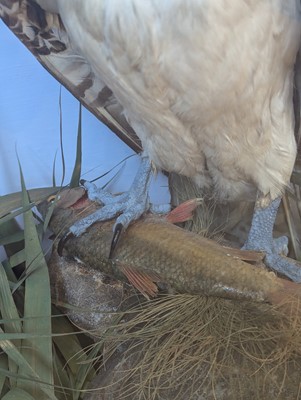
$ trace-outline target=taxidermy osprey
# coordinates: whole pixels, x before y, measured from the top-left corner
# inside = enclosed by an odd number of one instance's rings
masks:
[[[295,123],[293,101],[294,67],[300,43],[301,24],[300,0],[41,0],[0,0],[0,14],[3,20],[35,55],[45,67],[103,121],[136,150],[143,148],[141,167],[129,192],[116,197],[85,183],[90,198],[105,203],[104,208],[69,228],[73,235],[80,235],[95,221],[118,216],[115,226],[115,237],[134,220],[149,208],[148,186],[152,163],[157,168],[191,177],[201,187],[210,187],[218,199],[229,201],[239,199],[256,200],[253,218],[245,248],[266,251],[266,265],[296,281],[301,281],[301,271],[293,262],[279,255],[288,243],[282,238],[273,241],[272,232],[277,211],[284,189],[288,185],[296,156]]]

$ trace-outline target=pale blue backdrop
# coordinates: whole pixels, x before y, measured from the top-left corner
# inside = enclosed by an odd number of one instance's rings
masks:
[[[0,23],[0,167],[0,195],[21,190],[17,160],[18,153],[23,170],[27,187],[31,188],[52,185],[52,170],[55,154],[59,149],[59,98],[60,86],[0,20]],[[85,179],[95,178],[134,152],[118,138],[105,126],[86,110],[83,110],[83,173]],[[64,146],[66,161],[66,184],[70,178],[74,163],[79,104],[76,99],[63,88],[62,98]],[[109,188],[113,191],[122,191],[127,189],[131,183],[139,163],[139,156],[128,160],[118,180]],[[157,179],[153,179],[151,194],[154,202],[167,202],[169,197],[165,178],[160,174]],[[59,183],[61,176],[61,170],[59,167],[56,176]],[[60,157],[57,157],[57,163],[60,168]],[[106,181],[99,181],[100,185]]]

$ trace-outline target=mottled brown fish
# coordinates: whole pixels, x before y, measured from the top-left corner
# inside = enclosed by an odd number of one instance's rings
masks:
[[[65,245],[65,251],[90,266],[118,279],[126,279],[142,293],[147,297],[154,297],[158,291],[157,282],[165,282],[178,292],[213,296],[241,300],[249,300],[274,304],[282,303],[291,294],[301,297],[301,285],[280,278],[266,269],[242,261],[241,259],[258,260],[258,253],[246,252],[221,246],[213,241],[182,229],[169,222],[168,218],[151,216],[147,216],[141,220],[134,223],[122,236],[112,259],[109,259],[113,221],[93,224],[86,233],[79,237],[74,237],[68,240]],[[59,235],[67,229],[69,225],[83,216],[83,209],[56,207],[50,225],[55,234]],[[96,205],[90,203],[89,211]],[[178,219],[178,215],[169,219],[173,220]]]

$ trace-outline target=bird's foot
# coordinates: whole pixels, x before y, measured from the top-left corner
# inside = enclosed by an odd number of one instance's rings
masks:
[[[292,259],[286,257],[288,253],[288,239],[285,235],[275,239],[269,239],[265,238],[259,244],[256,240],[256,244],[248,239],[242,249],[247,250],[261,251],[265,253],[264,261],[266,266],[278,273],[287,277],[295,282],[301,282],[301,271],[300,264]]]
[[[150,205],[148,191],[143,191],[139,190],[139,187],[133,187],[127,192],[115,196],[111,194],[104,189],[98,188],[94,184],[87,181],[81,181],[82,184],[86,190],[89,200],[97,202],[103,206],[93,213],[78,221],[68,229],[72,234],[77,237],[83,234],[94,223],[116,218],[116,221],[113,229],[122,225],[123,229],[127,228],[131,221],[137,220],[142,214],[150,209]]]
[[[75,236],[77,237],[83,234],[92,224],[117,217],[113,229],[113,236],[111,245],[110,256],[111,257],[121,234],[128,226],[131,222],[136,220],[144,213],[149,210],[156,212],[167,212],[170,210],[166,207],[151,206],[148,193],[151,170],[151,164],[148,158],[144,156],[142,159],[141,165],[137,174],[129,191],[115,196],[111,194],[106,190],[97,188],[93,183],[86,181],[81,182],[87,191],[88,198],[92,201],[96,201],[103,206],[100,209],[73,224],[59,242],[58,251],[61,255],[65,243],[70,237]]]
[[[246,242],[242,249],[245,250],[252,250],[265,252],[265,257],[264,261],[267,266],[273,270],[287,277],[295,282],[301,282],[301,269],[299,263],[291,259],[286,257],[288,253],[288,239],[284,236],[274,239],[272,236],[273,228],[277,212],[281,199],[278,198],[270,202],[268,206],[262,208],[260,201],[257,201],[255,207],[251,226],[247,241]]]

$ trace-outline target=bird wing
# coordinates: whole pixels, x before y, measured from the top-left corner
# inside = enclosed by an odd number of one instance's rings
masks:
[[[134,150],[138,152],[142,149],[140,140],[127,122],[123,114],[123,108],[116,99],[109,87],[102,82],[99,76],[96,76],[87,61],[77,53],[70,42],[67,34],[59,15],[44,11],[34,0],[0,0],[0,17],[8,27],[23,43],[46,69],[50,73],[65,87],[90,111]]]

